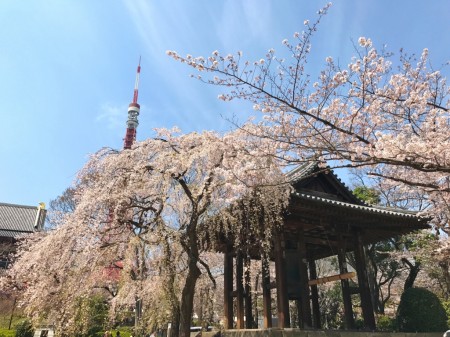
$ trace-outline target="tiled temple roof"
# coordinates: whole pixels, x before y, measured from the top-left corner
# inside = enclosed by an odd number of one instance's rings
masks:
[[[20,235],[34,232],[42,229],[44,224],[46,211],[40,207],[0,203],[0,237],[16,237]]]
[[[340,208],[354,209],[360,211],[375,214],[414,219],[414,218],[419,219],[418,212],[405,210],[396,208],[392,208],[375,205],[370,205],[359,199],[354,195],[350,188],[346,186],[344,182],[334,173],[330,167],[320,168],[318,161],[310,161],[298,166],[286,174],[292,185],[319,174],[324,173],[334,181],[340,187],[341,191],[347,193],[352,196],[357,203],[341,200],[337,200],[330,195],[328,196],[324,193],[317,192],[309,190],[297,190],[292,194],[296,197],[304,200],[308,200]]]
[[[381,214],[391,216],[401,217],[408,218],[415,218],[419,219],[417,212],[404,210],[396,208],[391,208],[379,206],[371,205],[360,205],[327,198],[320,196],[314,195],[314,193],[304,193],[294,192],[293,195],[301,199],[314,201],[328,205],[344,208],[359,210],[360,211],[375,214]]]

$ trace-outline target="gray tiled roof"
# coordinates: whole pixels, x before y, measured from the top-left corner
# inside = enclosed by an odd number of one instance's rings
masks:
[[[35,206],[13,205],[15,204],[0,203],[0,237],[15,237],[24,234],[33,232],[42,229],[45,218],[45,209],[39,212],[40,208]],[[40,219],[37,219],[38,215]]]
[[[302,164],[288,172],[286,175],[291,183],[294,183],[310,177],[317,173],[321,172],[333,176],[334,180],[346,190],[351,193],[353,192],[349,188],[336,174],[329,166],[320,167],[319,162],[317,161],[310,161]]]
[[[343,208],[354,209],[365,212],[376,214],[380,214],[399,217],[421,219],[417,216],[417,212],[413,211],[404,210],[395,208],[391,208],[379,206],[370,205],[359,205],[351,203],[334,200],[326,198],[320,196],[316,196],[311,193],[302,193],[294,192],[295,196],[301,199],[310,200]]]
[[[309,161],[302,164],[290,171],[286,173],[287,179],[293,184],[314,176],[314,175],[322,173],[326,174],[330,178],[340,187],[341,193],[346,194],[349,198],[354,200],[358,204],[369,206],[364,201],[360,200],[354,195],[352,191],[336,174],[329,166],[320,167],[319,162],[317,161]]]
[[[288,177],[289,181],[294,182],[301,180],[310,176],[318,167],[318,165],[317,161],[309,161],[311,162],[306,162],[296,167],[290,171],[286,173],[287,178]]]
[[[361,200],[356,199],[360,203],[353,203],[340,200],[336,200],[320,194],[320,192],[308,191],[295,191],[293,194],[300,199],[309,200],[323,204],[342,208],[353,209],[367,213],[384,215],[396,217],[415,219],[421,219],[416,211],[412,211],[395,208],[392,208],[375,205],[370,205]],[[320,172],[319,163],[316,161],[312,161],[303,163],[286,174],[289,180],[293,183],[297,182],[310,177],[318,171]],[[353,193],[337,175],[328,167],[327,173],[332,176],[337,183],[345,190],[353,196]]]

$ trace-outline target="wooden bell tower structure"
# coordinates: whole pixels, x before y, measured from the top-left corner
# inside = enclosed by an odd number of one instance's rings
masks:
[[[267,258],[261,261],[263,317],[263,328],[291,328],[289,305],[289,301],[295,301],[298,309],[299,322],[295,325],[305,329],[321,329],[318,284],[327,280],[317,278],[316,261],[329,256],[337,256],[340,274],[330,277],[341,282],[346,329],[355,329],[355,323],[351,295],[356,294],[360,296],[361,310],[366,330],[375,330],[376,326],[365,260],[365,245],[385,240],[392,237],[428,227],[427,220],[417,216],[415,212],[369,205],[356,198],[351,192],[330,169],[322,169],[315,163],[307,163],[290,172],[288,176],[295,191],[291,197],[289,211],[282,229],[273,234],[272,248]],[[244,272],[245,258],[241,247],[235,247],[229,242],[223,245],[224,257],[224,320],[226,329],[243,329],[256,327],[253,321],[251,291],[249,282],[244,282],[248,277]],[[346,257],[347,252],[353,252],[356,263],[356,272],[349,273]],[[261,260],[261,251],[252,249],[246,252],[246,259]],[[269,261],[275,265],[275,279],[270,278],[268,265]],[[271,290],[275,288],[277,309],[273,313]],[[351,287],[348,279],[356,274],[357,287]],[[277,318],[275,327],[271,320]]]

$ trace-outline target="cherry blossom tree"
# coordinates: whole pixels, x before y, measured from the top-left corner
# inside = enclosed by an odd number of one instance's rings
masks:
[[[52,227],[57,227],[64,219],[64,215],[68,213],[72,213],[76,207],[76,203],[75,199],[76,193],[75,189],[73,187],[69,187],[64,190],[62,194],[53,200],[50,201],[46,219],[48,224]]]
[[[93,155],[79,174],[76,183],[76,206],[73,212],[66,214],[62,225],[39,238],[30,238],[19,252],[18,259],[8,274],[9,284],[22,287],[25,310],[37,320],[42,312],[48,312],[67,334],[73,322],[73,304],[77,298],[107,289],[113,308],[131,307],[138,298],[149,308],[160,312],[149,317],[156,323],[167,318],[168,313],[173,313],[174,335],[189,336],[196,284],[202,274],[213,276],[204,255],[208,251],[220,248],[222,238],[227,237],[239,244],[248,239],[241,234],[246,232],[252,235],[252,242],[268,248],[273,228],[282,224],[282,213],[287,206],[290,189],[274,156],[276,145],[269,140],[256,139],[239,130],[222,136],[209,132],[181,135],[175,130],[159,130],[157,138],[138,143],[130,150],[119,151],[104,149]],[[260,222],[261,217],[265,219],[263,228]],[[152,310],[144,310],[146,316]]]
[[[307,73],[307,63],[311,51],[312,39],[320,21],[330,8],[330,3],[318,12],[318,18],[315,22],[305,21],[305,32],[294,33],[293,42],[286,39],[282,41],[290,57],[278,57],[274,49],[270,48],[264,57],[254,62],[244,61],[242,53],[222,55],[216,50],[208,57],[180,56],[176,51],[168,51],[167,55],[200,71],[199,80],[225,88],[219,98],[225,101],[240,99],[252,102],[255,110],[261,113],[261,121],[255,125],[248,124],[241,127],[249,133],[262,138],[275,140],[279,145],[278,155],[291,163],[309,160],[320,160],[338,167],[370,167],[370,175],[380,177],[403,193],[411,196],[418,194],[425,196],[430,205],[429,212],[437,226],[446,227],[448,223],[450,195],[450,133],[449,98],[450,90],[443,73],[431,66],[428,50],[424,49],[419,58],[401,52],[398,60],[393,60],[393,54],[377,49],[369,38],[360,37],[355,48],[355,55],[345,67],[331,57],[325,58],[323,69],[315,78]]]

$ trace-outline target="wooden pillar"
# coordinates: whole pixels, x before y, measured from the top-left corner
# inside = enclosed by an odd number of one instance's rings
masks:
[[[311,293],[312,308],[313,318],[313,327],[317,329],[321,329],[320,313],[319,298],[318,289],[317,285],[313,285],[310,287]],[[316,264],[314,259],[309,259],[309,263],[310,279],[317,279],[317,277]]]
[[[275,238],[274,246],[275,250],[275,260],[276,280],[277,298],[278,320],[278,328],[290,328],[289,305],[287,288],[286,271],[285,260],[284,243],[284,239],[282,233],[278,233],[278,234]]]
[[[306,245],[303,228],[299,228],[297,241],[298,245],[299,269],[299,278],[301,309],[302,318],[303,324],[303,328],[311,328],[312,326],[311,306],[310,299],[310,290],[308,282],[309,281],[307,263],[306,249]]]
[[[237,314],[237,322],[236,329],[244,329],[244,297],[243,274],[243,260],[242,253],[238,251],[236,258],[236,292]]]
[[[272,326],[271,300],[270,280],[269,263],[269,258],[265,255],[263,255],[261,260],[262,268],[262,282],[263,304],[263,328],[271,328]]]
[[[343,299],[344,309],[345,329],[354,329],[355,325],[353,313],[350,288],[348,279],[343,279],[345,280],[341,280],[341,286]],[[339,270],[340,274],[344,274],[348,272],[345,252],[345,242],[342,236],[343,235],[339,235],[338,252],[338,258]]]
[[[224,325],[225,329],[233,329],[233,258],[231,254],[231,250],[228,246],[224,255]]]
[[[356,241],[355,258],[357,273],[360,294],[362,311],[365,325],[366,329],[375,330],[376,326],[375,320],[368,279],[366,265],[366,261],[361,232],[357,230],[356,235]]]
[[[246,265],[245,272],[245,329],[249,329],[253,328],[253,324],[252,303],[252,299],[250,281],[250,264],[251,262],[250,258],[246,258],[245,265]]]

